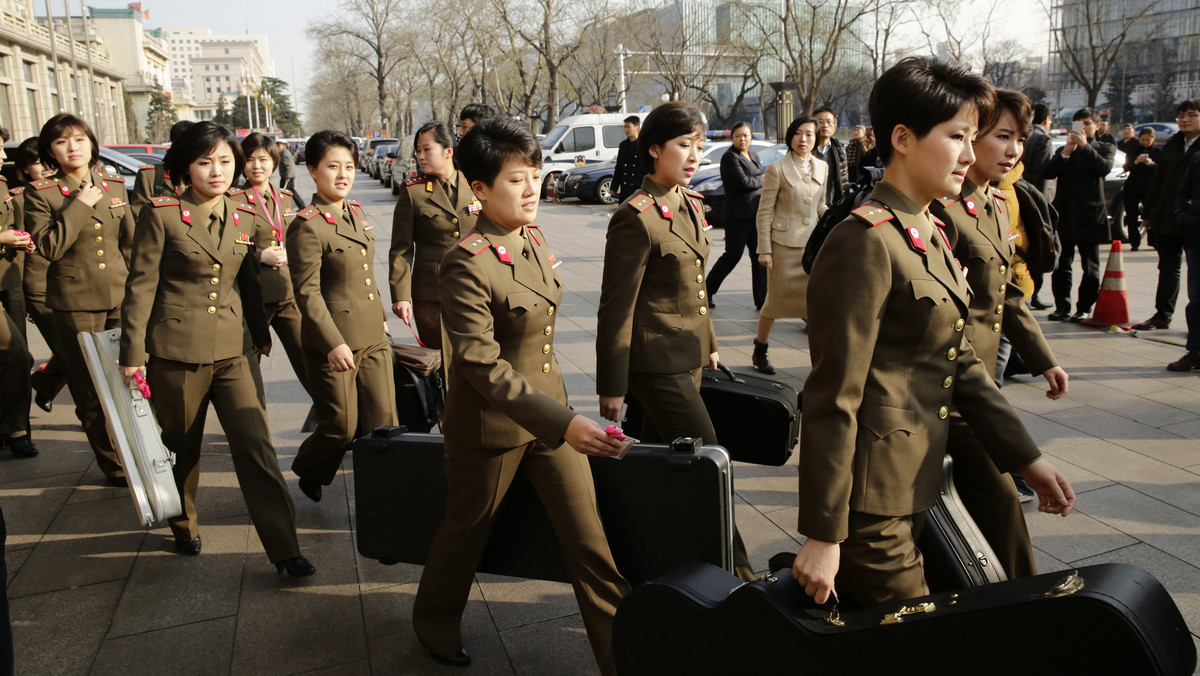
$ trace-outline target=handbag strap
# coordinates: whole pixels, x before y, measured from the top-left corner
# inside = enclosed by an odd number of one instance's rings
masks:
[[[405,319],[404,322],[409,329],[417,343],[421,347],[427,347],[419,337],[416,332],[409,319]]]

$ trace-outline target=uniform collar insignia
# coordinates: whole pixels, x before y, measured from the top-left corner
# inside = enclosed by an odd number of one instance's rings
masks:
[[[908,227],[906,230],[911,246],[915,249],[923,253],[927,251],[926,246],[921,237],[919,231],[916,227]]]
[[[970,199],[966,199],[964,203],[968,213],[973,216],[977,216],[977,213],[974,201]]]
[[[674,220],[670,210],[669,206],[666,204],[660,204],[659,209],[663,217],[668,220]]]
[[[495,250],[499,259],[506,264],[512,264],[513,260],[505,245],[496,245]]]

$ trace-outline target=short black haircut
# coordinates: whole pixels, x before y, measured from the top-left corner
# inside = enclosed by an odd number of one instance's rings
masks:
[[[1088,107],[1084,107],[1076,111],[1072,117],[1072,121],[1078,121],[1090,119],[1094,119],[1094,113],[1092,108]]]
[[[27,184],[30,182],[29,177],[25,170],[29,166],[40,161],[38,146],[39,140],[36,136],[25,139],[17,148],[12,159],[14,163],[17,178],[20,184]]]
[[[902,124],[920,138],[925,137],[935,126],[952,119],[965,107],[969,106],[978,111],[980,128],[991,127],[996,107],[995,89],[987,80],[959,65],[923,57],[907,57],[883,73],[873,86],[868,103],[869,114],[876,133],[878,155],[885,166],[891,161],[893,149],[891,140],[894,129]]]
[[[786,131],[784,140],[786,148],[790,153],[792,139],[798,134],[802,125],[807,123],[814,125],[814,136],[815,136],[817,125],[815,118],[802,115],[793,120],[789,125]]]
[[[263,150],[268,154],[272,161],[274,166],[272,172],[278,168],[280,156],[279,150],[275,142],[269,137],[259,132],[255,132],[250,134],[242,141],[241,146],[244,157],[249,158],[252,154],[258,150]]]
[[[637,126],[641,127],[641,118],[636,115],[632,115],[623,119],[623,123],[631,123]]]
[[[432,133],[432,140],[439,144],[444,148],[454,148],[454,138],[448,127],[444,123],[437,121],[425,123],[418,128],[414,135],[414,147],[419,143],[420,137],[427,133]]]
[[[1177,108],[1177,114],[1181,114],[1190,111],[1196,111],[1200,112],[1200,99],[1194,98],[1190,98],[1182,101]]]
[[[1138,134],[1138,136],[1152,136],[1152,137],[1156,135],[1155,129],[1151,126],[1147,126],[1142,128]]]
[[[11,139],[11,135],[7,128],[0,126],[0,138],[3,142],[7,142]]]
[[[306,156],[305,164],[312,168],[321,162],[328,151],[335,147],[343,147],[351,153],[353,161],[357,165],[359,158],[358,144],[348,135],[343,132],[332,130],[322,130],[312,135],[308,140],[305,146]]]
[[[655,108],[648,114],[643,123],[638,138],[638,154],[646,173],[655,173],[655,160],[650,153],[650,147],[657,145],[662,149],[670,139],[692,134],[699,134],[703,136],[707,129],[704,115],[696,105],[689,102],[676,101],[666,103]]]
[[[470,184],[478,180],[490,188],[506,163],[515,158],[532,167],[540,167],[542,162],[541,148],[536,137],[527,125],[515,120],[504,118],[488,118],[479,122],[462,137],[456,150],[456,158],[459,168]]]
[[[1050,116],[1051,112],[1049,107],[1045,102],[1040,102],[1033,105],[1032,112],[1032,124],[1040,124],[1046,120]]]
[[[482,103],[472,103],[464,106],[459,115],[459,120],[471,119],[476,125],[484,119],[496,117],[497,113],[493,107]]]
[[[1028,97],[1020,91],[1009,89],[997,89],[997,111],[991,126],[986,129],[980,128],[979,134],[980,138],[991,132],[999,122],[1004,112],[1010,112],[1014,117],[1018,126],[1017,130],[1023,138],[1028,138],[1032,132],[1032,118],[1031,107]]]
[[[61,168],[51,152],[51,146],[54,141],[75,130],[83,132],[88,138],[91,144],[92,156],[88,166],[95,166],[99,160],[99,147],[97,139],[90,126],[82,119],[70,113],[59,113],[46,122],[39,133],[38,153],[42,163],[49,172],[56,172]]]
[[[836,122],[837,117],[836,113],[828,106],[821,106],[814,110],[811,118],[815,120],[816,116],[822,113],[828,113],[834,116]]]
[[[180,120],[173,124],[169,131],[169,138],[172,143],[176,141],[183,133],[185,131],[195,123],[190,120]]]
[[[733,125],[730,131],[731,136],[737,132],[740,128],[745,127],[750,128],[752,133],[753,133],[752,127],[750,123],[744,120],[738,122]]]
[[[226,127],[211,121],[201,121],[190,126],[172,143],[163,160],[163,166],[165,171],[177,185],[190,186],[190,165],[199,159],[213,152],[223,142],[229,146],[235,162],[233,174],[230,178],[232,183],[242,176],[245,160],[242,148],[233,132]]]

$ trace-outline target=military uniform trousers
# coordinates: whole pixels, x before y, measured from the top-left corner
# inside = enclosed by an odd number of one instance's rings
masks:
[[[840,563],[835,583],[841,599],[856,605],[867,606],[892,600],[913,598],[929,594],[924,577],[922,556],[916,546],[917,535],[924,524],[927,512],[901,517],[878,516],[851,510],[848,515],[849,535],[840,545]]]
[[[353,352],[355,369],[338,373],[329,363],[326,355],[309,349],[305,350],[306,369],[311,389],[316,416],[316,429],[302,443],[292,464],[292,471],[306,481],[326,485],[331,484],[351,443],[361,433],[368,433],[376,427],[397,424],[392,356],[389,344],[385,341]]]
[[[418,335],[425,346],[434,349],[443,349],[441,318],[441,304],[437,302],[414,300],[412,304],[412,313]],[[445,358],[444,362],[449,362]]]
[[[58,356],[59,348],[53,321],[53,311],[46,306],[44,296],[39,299],[26,294],[26,311],[51,351],[51,357],[43,367],[33,372],[31,384],[33,389],[39,396],[48,401],[53,401],[67,383],[67,377],[63,367],[61,358]]]
[[[312,399],[313,394],[308,381],[307,372],[308,368],[301,342],[301,315],[294,299],[289,298],[283,301],[265,304],[265,309],[269,325],[273,328],[285,352],[297,379]]]
[[[173,474],[183,503],[184,515],[170,519],[169,524],[177,541],[187,541],[199,536],[196,497],[200,474],[199,463],[208,406],[212,403],[227,439],[237,478],[252,521],[270,561],[275,563],[301,554],[296,533],[294,508],[273,447],[265,413],[253,380],[252,366],[244,354],[209,364],[190,364],[151,356],[147,365],[147,379],[152,391],[151,403],[161,428],[163,444],[177,456]]]
[[[104,415],[78,340],[78,334],[82,332],[100,332],[120,327],[120,307],[109,310],[93,311],[75,311],[53,310],[54,330],[59,343],[59,356],[63,362],[69,388],[76,407],[76,413],[96,457],[99,468],[109,478],[120,478],[125,476],[120,460],[108,431]]]
[[[701,437],[706,445],[714,445],[719,443],[710,417],[699,391],[702,369],[698,368],[689,372],[674,374],[650,374],[631,372],[629,378],[629,387],[631,392],[643,406],[644,414],[642,441],[652,443],[668,443],[678,437]],[[735,571],[741,580],[750,581],[756,578],[740,533],[734,523],[734,561]]]
[[[951,415],[946,449],[954,461],[954,481],[965,507],[994,551],[1002,568],[1010,579],[1037,575],[1037,570],[1026,522],[1015,486],[1009,475],[1000,473],[965,420],[956,412]]]
[[[23,289],[19,283],[16,286],[11,288],[0,291],[0,303],[8,315],[13,319],[19,333],[23,340],[27,342],[27,338],[25,326],[26,308]]]
[[[593,650],[603,675],[615,674],[611,645],[613,616],[620,601],[628,592],[630,587],[617,570],[598,514],[594,486],[587,458],[566,445],[554,449],[535,440],[512,449],[474,449],[446,442],[444,468],[447,484],[444,516],[429,551],[415,601],[412,624],[422,645],[433,652],[452,653],[461,649],[461,621],[478,561],[488,541],[494,517],[519,469],[529,478],[546,509],[563,550],[563,557]]]
[[[25,342],[18,330],[16,323],[5,313],[0,313],[4,315],[0,320],[0,372],[4,385],[0,389],[0,436],[7,437],[14,433],[28,431],[31,394],[29,373],[32,366],[32,361]]]

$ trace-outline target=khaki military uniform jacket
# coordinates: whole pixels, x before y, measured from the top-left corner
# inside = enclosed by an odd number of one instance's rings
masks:
[[[190,189],[179,197],[155,197],[140,216],[122,312],[120,364],[128,366],[142,366],[150,355],[173,361],[195,364],[209,364],[243,354],[244,326],[248,326],[255,346],[271,343],[259,290],[253,238],[257,219],[254,210],[225,196],[211,209],[198,205]],[[219,242],[208,229],[209,212],[217,213],[224,223]]]
[[[756,220],[758,235],[758,253],[772,254],[772,243],[792,248],[805,248],[812,229],[826,210],[825,195],[830,165],[820,159],[813,156],[811,173],[806,175],[800,171],[800,161],[793,152],[787,152],[784,157],[768,166],[765,173],[763,189]]]
[[[602,396],[625,396],[630,372],[650,374],[684,374],[707,364],[710,353],[717,352],[717,341],[708,308],[704,282],[705,264],[711,244],[699,194],[684,190],[667,190],[646,177],[642,189],[619,207],[611,219],[607,235],[597,331],[597,392]]]
[[[1011,266],[1016,252],[1010,227],[1007,201],[999,191],[989,187],[979,187],[967,180],[960,195],[935,201],[930,209],[942,222],[954,256],[967,271],[967,280],[972,291],[969,320],[964,332],[977,354],[990,371],[995,370],[1002,331],[1006,334],[1033,374],[1040,374],[1057,364],[1035,318],[1025,305],[1023,291],[1012,280]]]
[[[437,283],[441,261],[448,250],[461,239],[460,234],[470,233],[475,227],[476,215],[480,207],[467,180],[460,171],[450,179],[457,182],[457,199],[452,201],[440,182],[428,177],[409,181],[401,188],[393,216],[392,239],[389,254],[390,281],[392,301],[415,301],[438,302]]]
[[[272,246],[282,246],[286,240],[286,233],[298,211],[293,194],[289,191],[270,185],[269,193],[256,195],[253,189],[248,188],[230,192],[236,201],[245,203],[253,208],[257,214],[258,231],[254,235],[257,258],[261,258],[262,251]],[[280,303],[293,298],[293,288],[289,265],[273,266],[261,264],[258,272],[264,302],[269,304]]]
[[[1034,442],[999,391],[962,332],[969,317],[968,286],[928,214],[887,183],[879,183],[869,201],[829,234],[811,274],[808,297],[809,315],[808,332],[813,368],[805,384],[799,465],[799,532],[821,541],[841,541],[847,537],[849,511],[888,517],[906,516],[931,507],[937,494],[952,405],[966,418],[1000,472],[1022,468],[1041,456]]]
[[[23,249],[0,247],[0,290],[5,291],[17,288],[22,284],[22,278],[23,262],[25,257]],[[10,191],[7,187],[7,180],[0,176],[0,188],[4,193],[4,200],[0,208],[0,230],[18,230],[23,228],[23,221],[18,219],[19,212],[17,208],[21,188],[15,188]]]
[[[30,232],[40,253],[50,261],[47,278],[47,305],[52,309],[66,311],[97,311],[114,309],[120,305],[123,298],[135,223],[124,181],[120,176],[93,172],[87,180],[103,190],[104,195],[92,208],[75,198],[81,188],[78,180],[62,175],[34,182],[25,191],[25,229]]]
[[[533,225],[509,232],[480,215],[472,232],[446,254],[438,277],[445,331],[451,346],[452,361],[448,368],[447,397],[442,425],[447,441],[474,448],[513,448],[536,439],[553,449],[561,444],[574,413],[567,405],[567,397],[554,347],[555,322],[564,287],[541,230]]]
[[[363,216],[360,203],[345,199],[345,210],[338,211],[329,205],[320,203],[315,195],[313,204],[299,212],[289,229],[285,244],[296,300],[302,315],[301,340],[304,348],[326,354],[343,343],[353,350],[363,349],[386,341],[384,308],[373,270],[375,240],[373,228]]]

